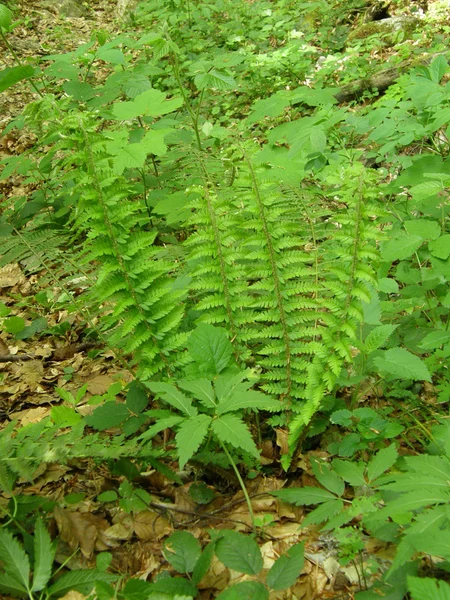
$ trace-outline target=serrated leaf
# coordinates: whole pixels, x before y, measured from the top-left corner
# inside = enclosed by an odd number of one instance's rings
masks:
[[[34,536],[34,566],[32,587],[32,591],[34,592],[43,590],[52,576],[52,570],[56,547],[52,543],[50,536],[46,528],[41,519],[38,518],[36,522]]]
[[[219,559],[225,566],[238,572],[253,575],[259,574],[263,566],[263,561],[260,549],[255,540],[249,536],[235,531],[227,531],[222,538],[219,539],[216,544],[216,554]]]
[[[316,525],[324,523],[330,519],[343,512],[344,508],[344,504],[342,500],[338,499],[334,500],[327,501],[321,504],[307,515],[306,517],[302,522],[302,527],[307,527],[310,525]]]
[[[135,414],[139,414],[147,407],[148,403],[148,398],[147,394],[140,384],[132,382],[129,386],[126,397],[126,406],[131,412]]]
[[[444,55],[440,55],[435,58],[429,66],[428,69],[431,79],[435,83],[439,83],[444,75],[448,69],[448,64],[447,60]]]
[[[11,575],[7,573],[0,573],[0,591],[1,591],[9,595],[20,597],[29,597],[28,592],[25,587],[21,584]]]
[[[374,363],[380,371],[385,372],[399,379],[410,379],[414,381],[418,381],[423,380],[431,382],[431,377],[427,367],[421,359],[404,348],[392,348],[384,352],[384,357],[378,357],[374,359]]]
[[[154,583],[151,583],[149,591],[151,592],[149,598],[153,600],[154,596],[154,592],[161,592],[168,595],[173,600],[181,596],[185,596],[193,598],[197,596],[197,588],[190,582],[185,579],[179,578],[165,577]]]
[[[120,102],[113,105],[112,113],[114,118],[121,120],[127,120],[146,115],[156,117],[172,112],[182,106],[183,102],[182,98],[166,99],[166,94],[153,88],[142,93],[133,100],[126,102]]]
[[[435,240],[440,236],[441,232],[441,228],[438,222],[426,219],[418,218],[418,219],[406,221],[403,224],[408,234],[420,236],[425,240]]]
[[[110,428],[116,427],[122,424],[130,415],[128,408],[122,403],[117,404],[112,401],[104,404],[95,409],[93,413],[85,417],[85,422],[90,426],[99,431],[103,431]]]
[[[16,538],[8,530],[4,529],[0,531],[0,560],[2,567],[9,577],[15,580],[18,588],[26,590],[29,589],[29,584],[30,566],[28,557],[23,548]]]
[[[442,260],[446,260],[450,255],[450,234],[445,234],[434,240],[429,242],[428,247],[429,251],[433,256]]]
[[[204,440],[208,432],[211,422],[211,417],[204,414],[200,414],[184,420],[179,427],[176,436],[176,441],[178,453],[180,470],[182,470],[187,462],[191,459],[194,454],[198,449]]]
[[[207,324],[200,324],[193,332],[190,336],[187,344],[189,353],[199,367],[200,372],[206,376],[213,377],[219,374],[229,365],[233,352],[233,348],[231,343],[228,338],[226,331],[222,328]]]
[[[398,453],[394,444],[392,444],[386,448],[379,450],[375,456],[371,460],[367,468],[367,473],[368,481],[372,482],[394,465],[398,457]]]
[[[220,441],[226,445],[231,444],[233,447],[242,449],[259,459],[259,453],[248,428],[238,416],[230,414],[226,414],[212,421],[211,428]]]
[[[279,591],[293,586],[298,578],[304,566],[304,543],[300,543],[294,545],[283,555],[278,558],[267,573],[266,582],[269,588]]]
[[[425,350],[434,350],[438,348],[442,345],[448,343],[450,340],[450,332],[442,330],[435,330],[427,334],[422,340],[419,345],[419,347]]]
[[[122,65],[126,64],[126,59],[122,51],[118,49],[108,48],[102,48],[97,51],[97,58],[106,62],[116,65]]]
[[[281,409],[281,403],[270,396],[261,392],[252,390],[248,390],[249,383],[236,382],[236,375],[232,376],[226,375],[218,378],[215,385],[217,393],[218,403],[216,414],[220,415],[245,409],[251,409],[266,410],[270,412],[276,411]]]
[[[96,581],[103,581],[109,583],[117,582],[118,576],[96,570],[75,570],[63,574],[53,585],[48,588],[49,595],[62,596],[72,590],[80,591],[82,593],[90,593]]]
[[[421,245],[423,242],[423,237],[416,235],[411,235],[407,233],[403,233],[385,243],[384,242],[381,252],[381,256],[384,261],[391,262],[398,260],[403,260],[410,257]]]
[[[81,415],[72,407],[62,405],[60,406],[53,406],[51,410],[51,417],[54,423],[60,428],[69,426],[70,427],[75,425],[82,420]]]
[[[165,418],[159,420],[154,424],[149,427],[145,432],[140,435],[138,439],[143,440],[147,440],[151,439],[158,433],[166,429],[170,429],[180,424],[184,421],[185,417],[177,416],[173,416]]]
[[[190,392],[193,396],[201,402],[206,409],[215,409],[217,406],[217,401],[211,381],[207,379],[197,379],[192,381],[184,380],[179,381],[178,385],[183,389]]]
[[[186,531],[176,531],[165,540],[163,548],[163,554],[166,559],[175,569],[178,573],[191,573],[194,569],[197,561],[201,554],[201,547],[199,541],[190,533]]]
[[[194,584],[198,586],[200,582],[206,575],[210,567],[212,560],[214,556],[216,543],[215,541],[210,541],[207,545],[198,559],[192,572],[192,580]]]
[[[364,351],[368,354],[382,347],[386,342],[397,327],[397,325],[391,325],[387,324],[376,327],[372,330],[370,332],[364,342]]]
[[[347,482],[351,485],[355,487],[363,486],[367,485],[364,475],[365,466],[361,463],[355,463],[338,459],[332,460],[332,465],[335,471]]]
[[[401,497],[389,502],[387,506],[379,511],[380,518],[391,517],[396,514],[408,512],[427,506],[435,504],[448,503],[449,497],[445,490],[435,488],[431,490],[425,489],[418,489],[402,495]]]
[[[276,117],[282,114],[286,107],[290,105],[289,95],[284,91],[280,91],[267,98],[258,100],[252,105],[252,111],[247,120],[248,124],[252,124],[256,122],[260,122],[266,116]]]
[[[212,68],[210,71],[196,75],[194,79],[194,83],[199,90],[208,89],[226,90],[236,88],[236,83],[234,78],[223,71]]]
[[[306,486],[301,488],[291,488],[272,492],[272,495],[288,503],[300,506],[306,505],[319,504],[332,500],[336,500],[336,496],[330,492],[321,488],[312,487],[310,486]]]
[[[261,582],[255,581],[244,581],[231,586],[222,592],[215,598],[218,600],[268,600],[269,596],[269,593],[267,589]]]
[[[341,477],[338,476],[328,465],[313,458],[311,461],[311,466],[315,476],[319,483],[335,495],[340,496],[345,492],[345,484]]]
[[[430,578],[421,578],[408,576],[407,580],[408,590],[410,593],[412,600],[450,600],[450,585],[443,580],[439,580]]]
[[[166,402],[187,416],[194,416],[197,414],[197,410],[192,405],[192,401],[184,394],[171,384],[159,382],[150,382],[146,384],[150,390],[161,397]]]

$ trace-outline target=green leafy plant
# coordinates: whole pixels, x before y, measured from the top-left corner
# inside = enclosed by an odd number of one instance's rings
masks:
[[[55,579],[57,572],[53,570],[53,564],[56,548],[43,522],[37,518],[33,538],[33,558],[30,565],[30,557],[18,539],[5,528],[0,531],[0,560],[3,571],[0,575],[0,591],[21,598],[28,598],[32,600],[44,600],[63,596],[71,590],[75,590],[88,593],[92,590],[96,581],[114,582],[118,577],[96,570],[81,570],[64,573]]]

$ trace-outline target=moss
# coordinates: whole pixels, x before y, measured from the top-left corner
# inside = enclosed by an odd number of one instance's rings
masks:
[[[398,40],[398,36],[400,32],[403,34],[403,39],[409,39],[417,28],[421,22],[418,18],[410,16],[399,16],[366,23],[356,28],[348,37],[348,41],[363,39],[375,35],[379,36],[386,46],[393,46]]]

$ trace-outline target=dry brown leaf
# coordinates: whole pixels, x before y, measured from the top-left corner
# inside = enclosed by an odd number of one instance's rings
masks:
[[[32,390],[36,389],[37,384],[42,380],[44,373],[44,366],[42,361],[38,360],[31,360],[22,364],[16,373],[16,377],[20,377],[21,380],[31,387]]]
[[[215,555],[214,555],[209,569],[205,576],[198,585],[198,590],[207,589],[215,589],[222,591],[228,587],[230,576],[229,570],[219,561]]]
[[[89,598],[91,596],[86,596],[79,592],[72,590],[74,591],[70,591],[59,600],[85,600]]]
[[[109,546],[105,541],[101,533],[109,528],[109,523],[104,519],[96,515],[87,513],[83,514],[75,511],[70,511],[57,506],[54,508],[54,514],[61,538],[64,541],[74,550],[79,547],[83,555],[87,558],[93,555],[94,549],[103,550],[107,549]]]
[[[4,266],[0,270],[0,288],[13,287],[18,284],[22,284],[26,281],[25,277],[22,272],[19,265],[16,263]]]
[[[87,389],[91,394],[96,395],[102,395],[107,392],[109,388],[115,381],[110,375],[97,375],[87,381]]]
[[[18,418],[22,426],[39,422],[50,414],[50,407],[38,407],[30,409],[11,414],[11,417]]]
[[[9,348],[7,344],[0,338],[0,354],[7,355],[9,354]]]
[[[124,523],[117,523],[105,530],[103,533],[106,538],[116,540],[125,540],[130,539],[133,533],[133,529],[131,527],[127,527]]]
[[[154,511],[147,510],[139,513],[135,517],[133,526],[135,534],[142,540],[158,540],[172,532],[172,528],[168,520]]]

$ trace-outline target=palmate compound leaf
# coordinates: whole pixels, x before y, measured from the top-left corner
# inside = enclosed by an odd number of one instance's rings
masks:
[[[50,579],[52,574],[52,569],[56,548],[52,542],[49,534],[41,519],[37,519],[36,523],[34,537],[34,556],[35,554],[32,588],[33,593],[34,592],[43,590]]]
[[[216,412],[219,415],[244,409],[251,409],[266,410],[271,412],[279,410],[282,408],[280,401],[275,399],[268,395],[258,391],[248,389],[252,384],[249,382],[242,382],[242,379],[246,377],[245,371],[241,373],[229,375],[230,374],[223,375],[218,377],[215,383],[218,405]]]
[[[247,535],[234,531],[224,531],[223,536],[216,542],[216,554],[218,558],[225,566],[238,572],[250,575],[257,575],[263,567],[263,560],[259,546],[253,538]]]
[[[150,382],[145,384],[150,390],[159,396],[172,407],[178,410],[187,416],[194,416],[197,414],[197,410],[192,405],[192,401],[184,394],[171,384],[158,382]]]
[[[132,101],[124,102],[120,102],[113,105],[113,118],[120,120],[128,120],[145,115],[155,117],[161,116],[174,111],[180,107],[183,103],[182,98],[174,98],[166,101],[166,94],[156,89],[149,89],[138,96]]]
[[[2,564],[2,576],[0,579],[0,587],[9,587],[14,586],[16,593],[21,592],[26,592],[29,588],[29,584],[30,566],[28,557],[18,540],[5,528],[0,531],[0,561]]]
[[[423,380],[431,382],[431,377],[428,369],[424,362],[417,356],[403,348],[397,347],[385,351],[384,356],[375,358],[374,362],[379,370],[399,379],[410,379],[414,381],[419,381]]]
[[[272,495],[288,503],[299,506],[316,504],[320,504],[332,500],[336,500],[336,496],[329,491],[314,487],[308,486],[300,488],[291,488],[272,492]]]
[[[323,462],[313,459],[312,458],[311,464],[314,474],[319,483],[327,489],[338,496],[341,496],[344,492],[345,488],[345,484],[341,477],[340,477],[327,465]]]
[[[163,550],[164,557],[175,569],[179,573],[191,573],[194,569],[197,562],[201,554],[201,547],[199,541],[190,533],[186,531],[176,531],[165,540]]]
[[[212,421],[211,428],[219,440],[226,445],[230,444],[236,448],[241,448],[259,460],[259,453],[247,427],[238,416],[230,414],[226,414]]]
[[[267,575],[266,582],[270,588],[278,591],[286,589],[294,585],[302,570],[304,565],[304,543],[300,543],[292,546],[287,553],[279,557],[270,569]]]
[[[75,570],[65,573],[52,585],[48,589],[48,595],[59,597],[66,595],[70,590],[75,590],[81,593],[89,594],[96,582],[103,581],[109,583],[115,582],[119,577],[115,575],[101,572],[97,570],[81,570]]]
[[[196,379],[191,381],[187,380],[182,380],[178,382],[179,387],[191,393],[194,397],[200,401],[205,408],[214,410],[217,405],[217,401],[211,381],[207,379]]]
[[[182,470],[186,464],[198,449],[204,440],[208,432],[212,418],[204,414],[200,414],[184,420],[178,428],[176,436],[176,442],[177,446],[180,470]]]

